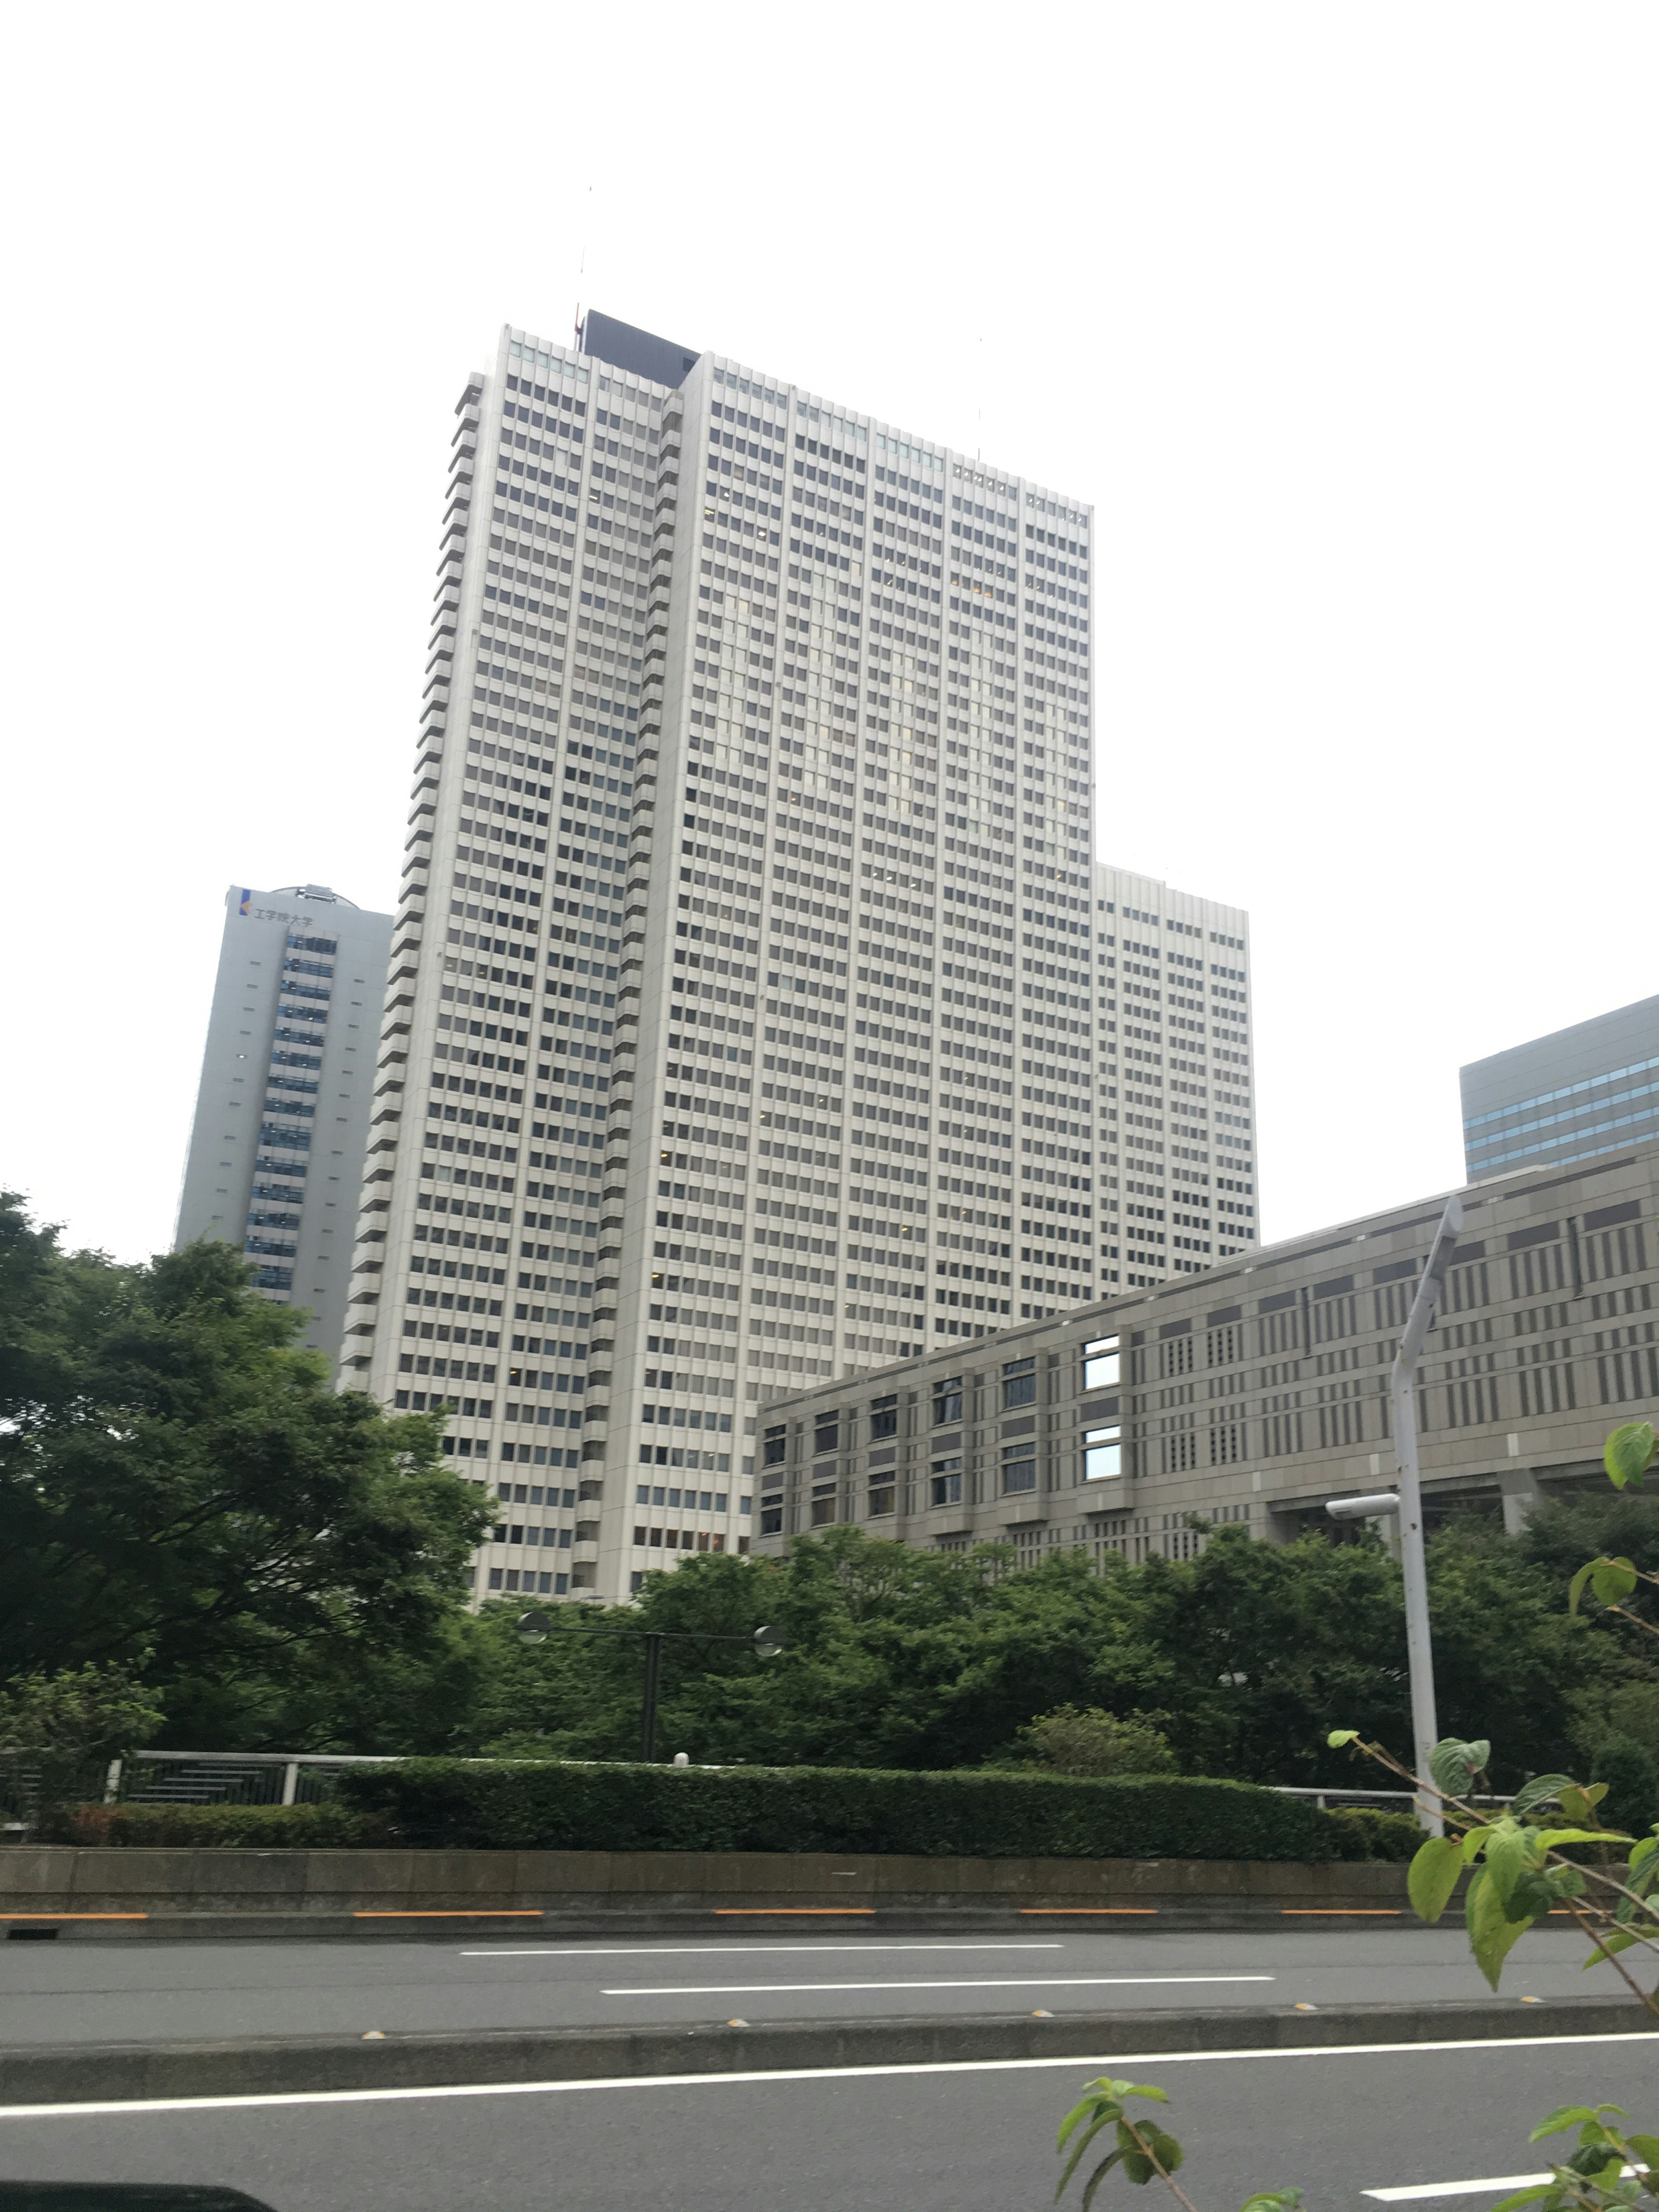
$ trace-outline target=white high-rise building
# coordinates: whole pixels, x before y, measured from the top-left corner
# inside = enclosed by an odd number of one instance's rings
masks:
[[[235,886],[227,892],[225,924],[175,1234],[174,1249],[204,1237],[236,1243],[256,1269],[255,1285],[270,1300],[311,1309],[303,1341],[337,1358],[343,1331],[392,917],[362,910],[324,886],[305,885],[270,892]]]
[[[1130,871],[1098,862],[1094,868],[1094,945],[1100,1124],[1097,1157],[1103,1296],[1155,1285],[1170,1276],[1196,1273],[1254,1248],[1260,1238],[1248,915]]]
[[[757,1414],[772,1396],[1099,1297],[1108,1289],[1091,1107],[1102,1055],[1089,994],[1048,988],[1040,945],[1089,948],[1097,889],[1091,879],[1091,514],[1087,504],[715,356],[698,354],[592,314],[577,351],[510,329],[460,398],[347,1355],[352,1380],[399,1407],[449,1407],[448,1449],[502,1500],[477,1590],[622,1597],[669,1553],[749,1546]],[[1062,1112],[1071,1137],[1063,1172],[1051,1136]]]

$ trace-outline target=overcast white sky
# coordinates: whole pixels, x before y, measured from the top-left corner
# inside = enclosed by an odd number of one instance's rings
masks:
[[[0,1087],[0,1177],[81,1241],[137,1258],[170,1240],[228,883],[328,882],[363,905],[389,906],[397,881],[453,401],[505,320],[562,336],[582,303],[734,356],[1092,499],[1097,509],[1099,852],[1253,914],[1263,1215],[1269,1237],[1300,1231],[1457,1181],[1459,1063],[1657,990],[1651,921],[1656,563],[1656,13],[1650,5],[1092,4],[1006,9],[469,6],[110,7],[12,11],[7,75],[9,715],[3,872],[9,1078]]]

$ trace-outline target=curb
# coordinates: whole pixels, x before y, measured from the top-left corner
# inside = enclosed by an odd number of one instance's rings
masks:
[[[859,1932],[1009,1935],[1058,1923],[1076,1933],[1256,1932],[1285,1926],[1419,1930],[1421,1924],[1407,1906],[1356,1905],[1286,1907],[1265,1903],[1176,1899],[1124,1908],[969,1905],[944,1908],[882,1903],[854,1913],[840,1911],[807,1916],[799,1908],[670,1906],[571,1911],[565,1907],[441,1909],[198,1911],[158,1910],[90,1913],[38,1908],[0,1915],[8,1935],[51,1931],[54,1941],[210,1942],[446,1941],[470,1923],[480,1936],[521,1931],[567,1940],[616,1936],[708,1935],[735,1920],[775,1931],[795,1928],[804,1917],[847,1921]]]
[[[1629,2000],[1584,1996],[1528,2003],[1483,2000],[1429,2005],[1357,2005],[1309,2012],[1286,2008],[1182,2012],[1152,2011],[842,2021],[782,2021],[740,2029],[725,2026],[422,2034],[368,2041],[339,2037],[0,2050],[0,2106],[641,2078],[662,2075],[1076,2057],[1080,2067],[1110,2063],[1111,2054],[1237,2051],[1659,2032],[1659,2017]]]

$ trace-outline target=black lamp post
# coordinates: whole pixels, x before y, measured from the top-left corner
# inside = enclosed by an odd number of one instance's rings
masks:
[[[641,1759],[648,1763],[655,1760],[662,1645],[667,1640],[745,1644],[762,1659],[775,1656],[783,1649],[783,1639],[776,1629],[763,1625],[749,1638],[690,1632],[665,1632],[582,1626],[573,1632],[617,1636],[643,1642],[646,1647],[641,1726]],[[546,1641],[552,1630],[547,1613],[532,1609],[519,1616],[515,1629],[520,1642],[534,1646]]]

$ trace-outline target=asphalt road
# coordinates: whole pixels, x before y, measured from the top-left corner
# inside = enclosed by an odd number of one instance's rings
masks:
[[[579,1943],[458,1937],[453,1943],[75,1944],[9,1946],[0,1956],[0,2046],[556,2027],[1049,2011],[1438,2001],[1486,1996],[1460,1926],[1209,1933],[1042,1934],[1012,1939],[811,1937]],[[1611,1965],[1580,1972],[1585,1947],[1575,1932],[1548,1929],[1525,1937],[1504,1972],[1504,1996],[1617,1994],[1623,1987]]]
[[[1106,2069],[1164,2087],[1174,2101],[1161,2118],[1187,2148],[1181,2180],[1200,2212],[1231,2212],[1255,2187],[1301,2185],[1314,2212],[1376,2212],[1397,2203],[1483,2212],[1540,2164],[1528,2128],[1557,2103],[1610,2100],[1626,2106],[1643,2128],[1659,2124],[1659,2036],[1498,2045],[1153,2057],[1096,2049],[1071,2060],[788,2077],[729,2076],[465,2092],[423,2091],[23,2117],[0,2111],[0,2171],[8,2179],[178,2181],[236,2186],[281,2212],[635,2212],[642,2205],[690,2212],[1019,2212],[1048,2203],[1057,2179],[1055,2124],[1087,2080]],[[1156,2185],[1133,2200],[1139,2212],[1173,2204]],[[1123,2203],[1125,2191],[1115,2176],[1101,2202]]]

